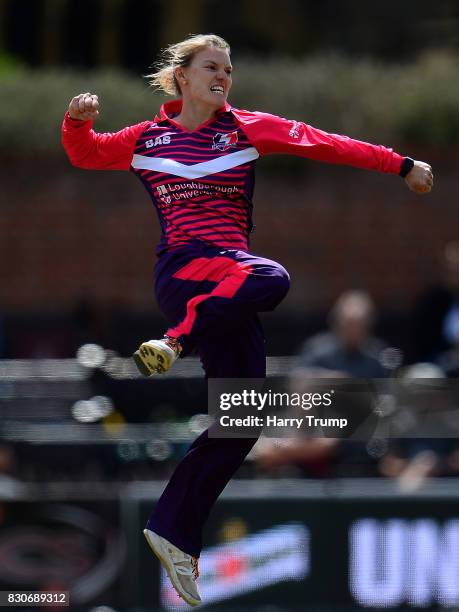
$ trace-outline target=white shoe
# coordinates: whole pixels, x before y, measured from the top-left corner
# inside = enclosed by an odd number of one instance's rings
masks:
[[[167,340],[150,340],[141,344],[138,350],[134,353],[133,357],[137,367],[141,373],[146,376],[150,376],[156,373],[162,374],[169,370],[180,354],[180,349],[179,345],[175,346]]]
[[[184,599],[189,605],[196,606],[201,603],[201,599],[199,595],[195,581],[199,575],[198,566],[198,559],[182,551],[168,541],[149,529],[144,529],[143,532],[149,545],[166,570],[169,577],[174,588],[180,597]]]

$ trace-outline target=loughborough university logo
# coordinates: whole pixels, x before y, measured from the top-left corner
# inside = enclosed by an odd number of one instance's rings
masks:
[[[212,149],[216,149],[220,151],[224,151],[231,147],[236,146],[238,139],[238,135],[236,131],[229,133],[217,133],[213,138],[213,142]]]

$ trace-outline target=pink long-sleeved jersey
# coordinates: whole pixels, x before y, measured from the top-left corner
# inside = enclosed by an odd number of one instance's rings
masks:
[[[319,161],[342,164],[389,173],[399,174],[404,158],[390,149],[322,131],[303,123],[264,113],[236,109],[227,104],[218,112],[217,116],[190,133],[172,119],[181,111],[181,99],[162,105],[159,117],[123,129],[116,133],[95,133],[91,121],[74,120],[66,113],[62,128],[62,142],[72,164],[81,168],[127,170],[134,172],[144,184],[156,207],[163,235],[157,252],[182,246],[197,240],[216,246],[246,250],[252,225],[251,218],[255,163],[258,157],[272,153],[292,154]]]

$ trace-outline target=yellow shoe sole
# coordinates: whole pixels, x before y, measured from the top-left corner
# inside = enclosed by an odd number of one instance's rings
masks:
[[[153,342],[146,342],[141,344],[138,350],[133,354],[133,358],[137,367],[141,374],[148,377],[157,374],[164,374],[171,366],[174,361],[171,357],[170,353],[160,346],[156,346]]]

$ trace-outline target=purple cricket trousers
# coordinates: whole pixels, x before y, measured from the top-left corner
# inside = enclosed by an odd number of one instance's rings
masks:
[[[289,274],[279,263],[238,250],[224,249],[195,242],[191,246],[161,255],[155,269],[155,289],[159,306],[173,326],[166,332],[169,336],[178,338],[183,348],[182,357],[196,349],[200,357],[207,378],[265,378],[266,360],[263,331],[256,313],[273,310],[287,294],[289,287]],[[256,441],[254,438],[240,439],[223,439],[209,438],[206,430],[193,443],[177,467],[147,523],[147,528],[154,531],[190,555],[199,557],[202,546],[202,530],[211,508]]]

